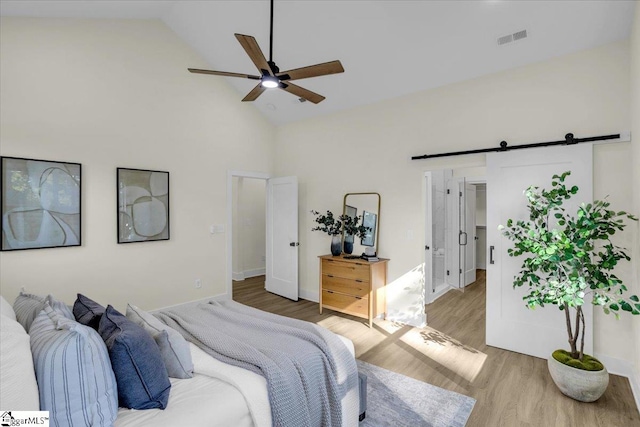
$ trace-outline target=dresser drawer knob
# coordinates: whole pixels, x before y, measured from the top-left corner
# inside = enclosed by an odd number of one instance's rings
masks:
[[[333,294],[334,292],[330,290],[327,290],[327,292]]]
[[[328,277],[333,278],[334,276],[329,274],[328,276],[327,274]]]
[[[354,280],[359,283],[362,283],[362,281],[363,280],[359,279]]]

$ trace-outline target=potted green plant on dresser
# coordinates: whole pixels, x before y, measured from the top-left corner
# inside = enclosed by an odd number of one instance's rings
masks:
[[[513,257],[525,255],[520,272],[514,279],[514,287],[528,286],[529,293],[523,297],[529,309],[549,305],[555,305],[564,312],[568,337],[569,350],[556,350],[548,359],[549,371],[555,383],[564,394],[579,401],[590,402],[597,400],[605,391],[609,382],[608,372],[600,361],[584,353],[584,342],[585,322],[582,307],[585,302],[601,307],[606,314],[612,313],[616,316],[625,311],[635,315],[640,314],[640,302],[636,295],[626,296],[627,287],[612,271],[621,260],[630,260],[624,249],[613,244],[610,237],[626,228],[625,219],[638,221],[636,217],[626,212],[610,210],[610,202],[598,200],[588,204],[581,204],[574,216],[565,210],[562,203],[578,193],[578,186],[566,187],[565,180],[571,173],[567,171],[560,175],[553,175],[550,190],[532,186],[525,190],[529,220],[508,220],[506,226],[500,226],[503,235],[514,242],[514,247],[508,250],[508,254]]]
[[[317,211],[313,210],[310,212],[315,216],[314,221],[317,225],[310,231],[320,231],[332,236],[331,249],[332,256],[339,256],[342,252],[342,240],[341,236],[343,232],[347,235],[351,235],[362,239],[370,228],[358,223],[362,220],[362,216],[352,217],[348,215],[341,215],[336,218],[331,211],[327,211],[324,215]],[[352,254],[353,245],[350,250],[345,250],[345,253]]]
[[[342,242],[340,236],[342,232],[342,222],[339,216],[337,219],[332,212],[328,210],[325,215],[313,210],[310,212],[315,216],[314,221],[318,225],[311,229],[314,231],[320,231],[325,233],[332,237],[331,246],[331,252],[333,256],[339,256],[342,252]]]
[[[362,215],[353,217],[348,215],[341,215],[339,218],[343,221],[344,243],[344,252],[347,254],[351,254],[353,251],[353,238],[364,239],[368,231],[371,231],[371,228],[365,226],[361,223],[363,218]],[[347,236],[352,236],[352,240],[348,241]]]

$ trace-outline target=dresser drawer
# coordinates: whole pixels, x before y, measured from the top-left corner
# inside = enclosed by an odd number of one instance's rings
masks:
[[[347,262],[341,262],[329,260],[322,260],[322,274],[324,275],[349,279],[360,280],[364,282],[369,282],[369,265]]]
[[[368,318],[369,313],[368,309],[369,307],[369,300],[366,298],[357,298],[353,296],[332,292],[323,289],[322,296],[322,303],[325,307],[356,316]]]
[[[322,289],[335,291],[340,293],[354,296],[367,297],[369,293],[369,283],[361,280],[347,279],[333,276],[323,275],[322,280]]]

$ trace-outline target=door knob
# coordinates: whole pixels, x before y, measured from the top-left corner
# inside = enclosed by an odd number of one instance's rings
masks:
[[[295,247],[299,246],[299,242],[291,242],[290,245],[291,247]]]

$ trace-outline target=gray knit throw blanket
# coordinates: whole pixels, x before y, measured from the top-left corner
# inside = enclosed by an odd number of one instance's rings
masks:
[[[154,315],[172,328],[176,329],[188,340],[219,361],[250,370],[265,377],[272,413],[273,427],[339,427],[342,421],[341,401],[348,391],[358,387],[357,367],[355,361],[343,343],[331,332],[314,324],[261,311],[232,301],[212,302],[207,304],[165,310]]]

